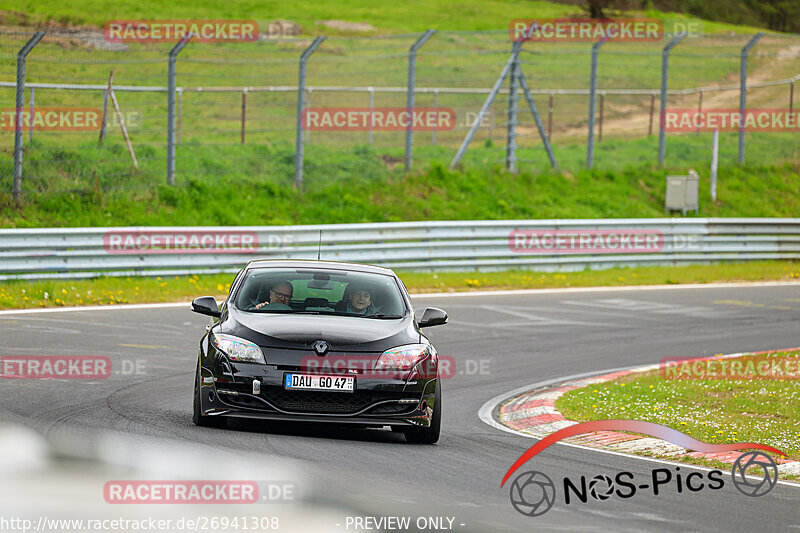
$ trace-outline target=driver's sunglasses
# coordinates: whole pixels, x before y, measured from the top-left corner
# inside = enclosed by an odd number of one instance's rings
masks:
[[[291,300],[292,295],[291,294],[281,293],[274,290],[270,289],[270,292],[274,293],[276,296],[286,300]]]

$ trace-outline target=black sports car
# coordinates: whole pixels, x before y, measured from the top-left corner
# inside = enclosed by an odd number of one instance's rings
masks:
[[[437,351],[419,329],[447,323],[447,314],[439,308],[427,308],[418,323],[415,319],[407,289],[393,271],[380,267],[323,261],[254,260],[237,274],[228,297],[218,309],[215,298],[208,296],[193,300],[193,311],[213,317],[201,341],[195,379],[193,422],[200,426],[218,425],[230,417],[272,420],[349,423],[362,427],[388,426],[404,433],[409,443],[436,443],[440,437],[441,395]]]

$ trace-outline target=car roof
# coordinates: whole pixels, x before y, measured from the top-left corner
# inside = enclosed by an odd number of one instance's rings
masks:
[[[261,259],[251,261],[244,267],[248,269],[255,268],[311,268],[334,269],[397,276],[392,270],[384,267],[355,263],[318,260],[296,260],[274,259]]]

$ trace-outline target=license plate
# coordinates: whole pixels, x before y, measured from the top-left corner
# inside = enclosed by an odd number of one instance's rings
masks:
[[[355,377],[328,376],[299,374],[290,374],[285,374],[285,389],[322,390],[326,391],[349,392],[354,392]]]

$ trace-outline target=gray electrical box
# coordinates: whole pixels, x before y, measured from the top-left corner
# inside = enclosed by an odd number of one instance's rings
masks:
[[[665,212],[676,210],[680,210],[684,215],[689,210],[699,211],[698,199],[699,177],[697,173],[692,169],[687,176],[666,176],[666,199]]]

